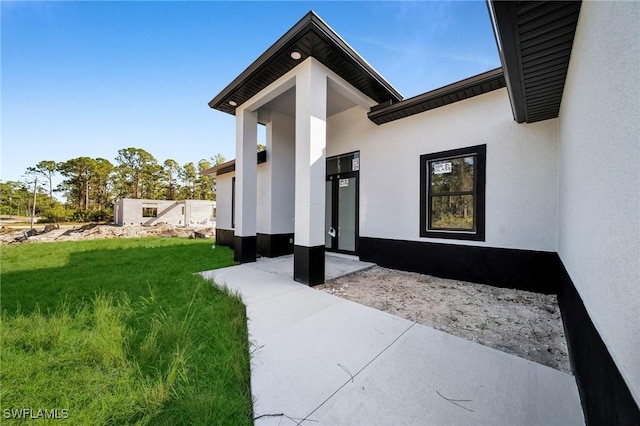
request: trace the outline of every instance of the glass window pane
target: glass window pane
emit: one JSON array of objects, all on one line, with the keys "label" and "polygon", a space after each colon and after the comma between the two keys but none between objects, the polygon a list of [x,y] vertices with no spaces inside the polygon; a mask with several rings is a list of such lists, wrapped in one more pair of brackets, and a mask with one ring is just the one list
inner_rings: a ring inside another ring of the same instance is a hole
[{"label": "glass window pane", "polygon": [[349,155],[340,156],[338,159],[339,163],[338,168],[340,173],[343,173],[352,171],[352,164],[353,154],[349,154]]},{"label": "glass window pane", "polygon": [[358,165],[357,171],[359,170],[359,152],[351,153],[332,157],[327,159],[326,168],[326,174],[329,175],[354,171],[356,171],[354,168],[354,159],[358,159],[357,163]]},{"label": "glass window pane", "polygon": [[431,189],[432,193],[449,192],[474,191],[474,176],[475,156],[467,156],[458,158],[433,161],[429,163]]},{"label": "glass window pane", "polygon": [[431,200],[430,217],[431,229],[436,230],[458,230],[475,231],[474,218],[474,204],[473,195],[458,195],[456,196],[433,196]]},{"label": "glass window pane", "polygon": [[330,181],[326,181],[325,194],[325,204],[326,208],[325,215],[325,247],[330,249],[333,248],[333,238],[329,233],[332,226],[332,216],[333,208],[332,204],[333,198],[332,194],[333,182],[329,180]]},{"label": "glass window pane", "polygon": [[336,174],[339,172],[338,167],[338,159],[336,158],[331,158],[326,160],[326,174],[329,175]]},{"label": "glass window pane", "polygon": [[346,179],[340,179],[338,194],[339,199],[338,210],[338,221],[339,225],[338,234],[338,250],[355,251],[356,221],[356,177]]}]

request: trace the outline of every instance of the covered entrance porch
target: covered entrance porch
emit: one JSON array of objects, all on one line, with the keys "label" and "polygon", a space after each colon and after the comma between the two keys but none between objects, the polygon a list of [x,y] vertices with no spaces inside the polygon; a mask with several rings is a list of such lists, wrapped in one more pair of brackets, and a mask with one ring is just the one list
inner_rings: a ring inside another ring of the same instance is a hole
[{"label": "covered entrance porch", "polygon": [[[356,254],[357,245],[359,153],[327,159],[327,118],[358,105],[369,107],[373,102],[315,59],[309,58],[237,109],[236,120],[235,222],[234,245],[235,259],[242,263],[255,261],[259,246],[293,234],[293,278],[298,282],[313,285],[325,282],[325,250]],[[255,156],[258,124],[266,125],[266,162],[260,166],[265,168],[258,179]]]},{"label": "covered entrance porch", "polygon": [[[293,279],[304,284],[315,285],[325,281],[325,250],[352,253],[357,253],[358,223],[359,152],[350,156],[351,170],[327,173],[327,148],[334,154],[348,154],[354,151],[334,146],[327,138],[328,118],[359,106],[366,111],[377,105],[402,100],[401,95],[314,13],[310,12],[275,43],[209,103],[210,107],[236,115],[236,147],[234,201],[234,251],[236,261],[243,263],[255,262],[260,248],[265,248],[264,252],[278,252],[268,248],[276,242],[293,240]],[[257,128],[259,124],[266,125],[266,162],[260,165],[260,174],[256,162]]]}]

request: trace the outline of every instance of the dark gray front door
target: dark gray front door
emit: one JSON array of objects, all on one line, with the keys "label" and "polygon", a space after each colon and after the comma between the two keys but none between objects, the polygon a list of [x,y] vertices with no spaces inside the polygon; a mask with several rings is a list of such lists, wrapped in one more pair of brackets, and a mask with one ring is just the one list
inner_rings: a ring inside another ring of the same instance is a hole
[{"label": "dark gray front door", "polygon": [[[327,160],[326,199],[325,226],[325,246],[326,250],[352,254],[357,254],[359,231],[358,217],[359,199],[359,153],[353,153],[342,156],[334,157]],[[354,157],[358,160],[353,162]]]}]

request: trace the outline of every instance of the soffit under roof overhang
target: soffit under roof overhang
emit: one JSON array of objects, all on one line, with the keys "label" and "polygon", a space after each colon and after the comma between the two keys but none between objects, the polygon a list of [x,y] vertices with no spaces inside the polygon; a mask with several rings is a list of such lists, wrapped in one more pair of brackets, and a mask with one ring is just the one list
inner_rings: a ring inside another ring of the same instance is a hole
[{"label": "soffit under roof overhang", "polygon": [[[208,103],[211,108],[235,115],[235,109],[309,57],[315,58],[361,92],[378,103],[399,101],[403,96],[311,10],[295,25],[215,97]],[[301,53],[301,58],[296,60],[291,57],[293,50]],[[230,105],[231,100],[236,106]]]},{"label": "soffit under roof overhang", "polygon": [[567,72],[581,4],[581,1],[502,1],[488,0],[487,3],[492,21],[509,94],[514,118],[518,122],[535,122],[558,117]]},{"label": "soffit under roof overhang", "polygon": [[368,114],[370,120],[379,125],[400,119],[457,102],[505,87],[505,79],[501,68],[497,68],[480,74],[425,93],[394,104],[380,105],[372,108]]}]

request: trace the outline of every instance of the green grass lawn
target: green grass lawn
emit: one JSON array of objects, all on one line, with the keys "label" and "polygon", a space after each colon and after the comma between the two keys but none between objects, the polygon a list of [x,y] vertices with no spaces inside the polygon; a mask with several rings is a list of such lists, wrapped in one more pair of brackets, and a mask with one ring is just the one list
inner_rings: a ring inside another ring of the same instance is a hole
[{"label": "green grass lawn", "polygon": [[[1,282],[0,291],[1,322],[0,417],[4,423],[14,409],[29,408],[28,417],[66,416],[68,424],[252,424],[252,409],[250,386],[249,348],[244,307],[240,300],[199,277],[194,272],[232,265],[233,251],[223,247],[211,250],[211,241],[170,238],[143,238],[12,245],[0,247]],[[60,420],[37,420],[44,424]]]}]

